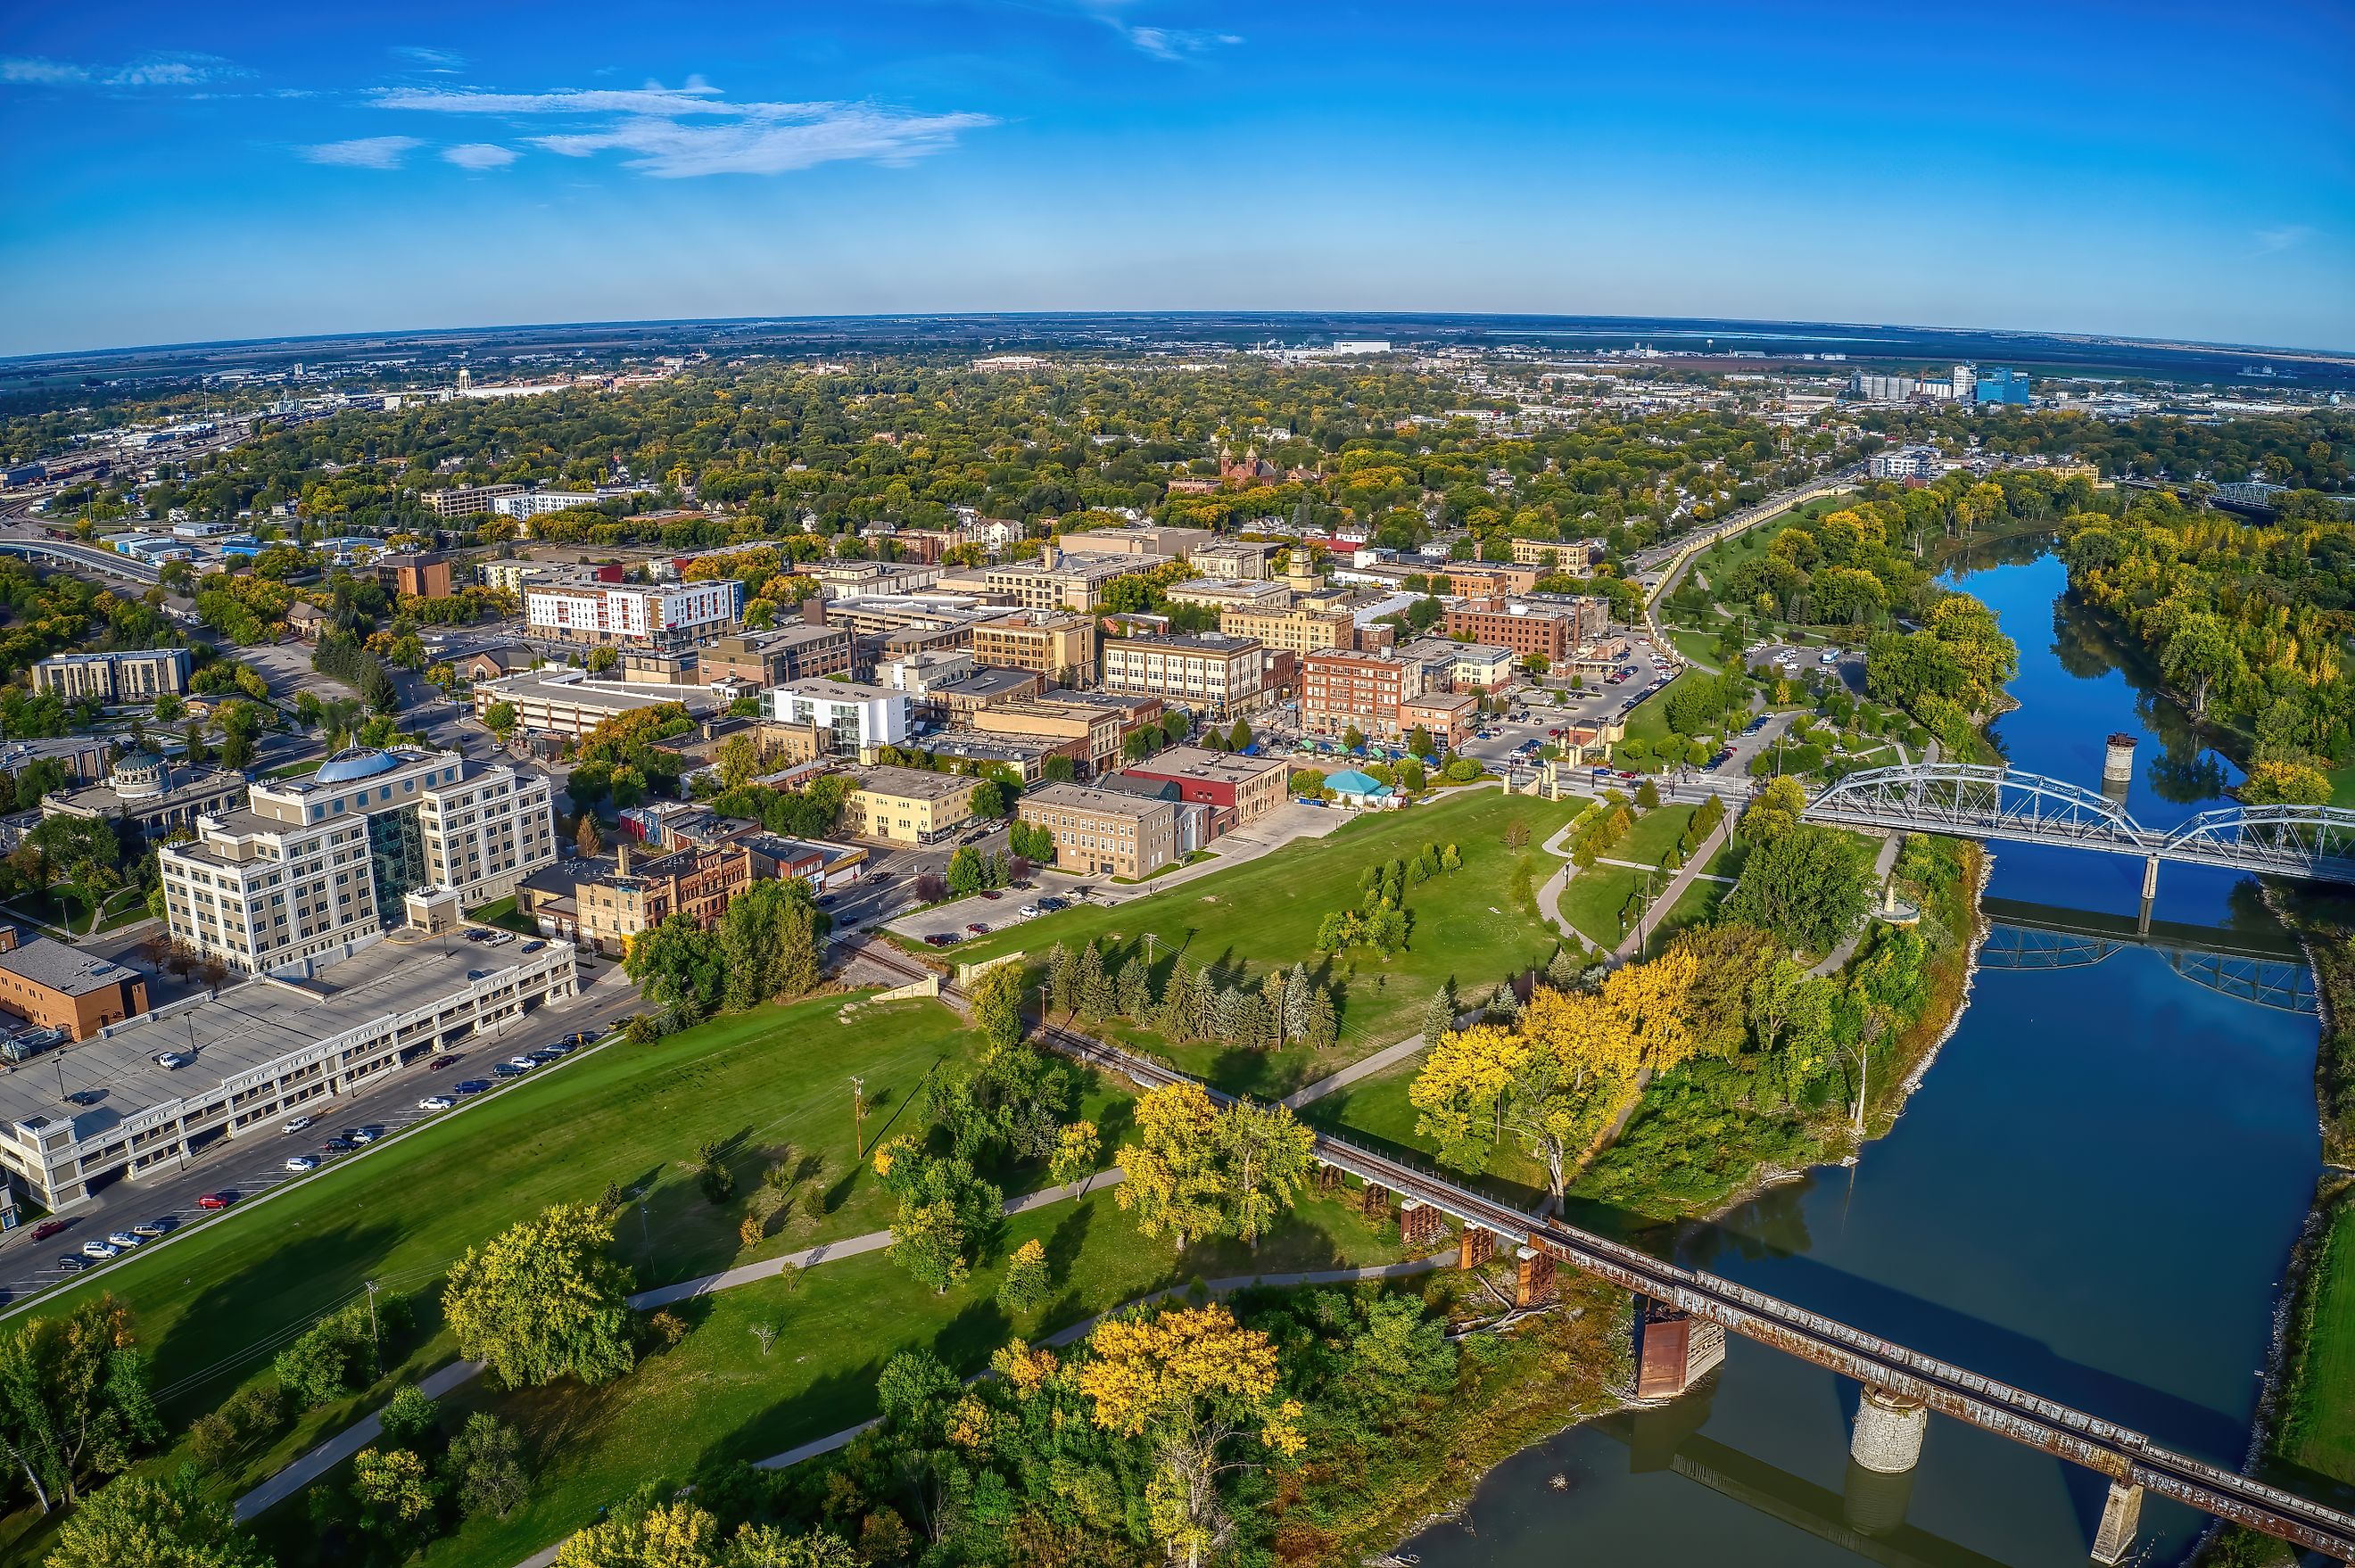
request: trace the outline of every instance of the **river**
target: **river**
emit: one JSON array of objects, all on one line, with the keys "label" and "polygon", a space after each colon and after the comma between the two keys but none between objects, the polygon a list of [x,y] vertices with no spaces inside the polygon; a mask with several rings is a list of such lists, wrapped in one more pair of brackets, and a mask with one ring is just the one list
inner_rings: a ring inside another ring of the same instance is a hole
[{"label": "river", "polygon": [[[2236,1000],[2181,977],[2160,952],[2130,946],[2090,966],[2040,971],[1981,969],[1961,1021],[1898,1122],[1853,1168],[1823,1169],[1662,1241],[1679,1259],[2145,1432],[2188,1453],[2238,1467],[2261,1390],[2277,1284],[2319,1174],[2313,1019]],[[1920,1467],[1899,1481],[1851,1469],[1847,1441],[1859,1392],[1854,1383],[1737,1338],[1720,1370],[1679,1402],[1572,1428],[1497,1467],[1463,1513],[1402,1546],[1429,1568],[1555,1568],[1574,1563],[2083,1565],[2106,1488],[2092,1474],[1954,1421],[1934,1416]],[[1947,580],[1989,602],[2020,650],[2020,671],[1996,735],[2015,766],[2098,787],[2105,736],[2120,730],[2141,739],[2127,808],[2145,825],[2171,823],[2210,803],[2235,771],[2198,743],[2121,668],[2102,636],[2061,603],[2063,569],[2032,544],[1963,563]],[[1998,846],[1989,895],[2131,916],[2139,899],[2141,862],[2085,852]],[[2229,873],[2166,866],[2153,914],[2161,921],[2249,926],[2266,918]],[[2188,1508],[2150,1498],[2139,1539],[2153,1563],[2180,1559],[2206,1522]]]}]

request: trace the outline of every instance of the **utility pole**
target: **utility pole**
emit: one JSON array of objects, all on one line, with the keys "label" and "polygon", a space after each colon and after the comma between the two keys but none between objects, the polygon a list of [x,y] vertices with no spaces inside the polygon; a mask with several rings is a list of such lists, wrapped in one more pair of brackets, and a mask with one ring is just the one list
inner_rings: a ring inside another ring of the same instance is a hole
[{"label": "utility pole", "polygon": [[854,1131],[855,1157],[864,1159],[863,1134],[864,1100],[863,1090],[863,1076],[852,1075],[849,1080],[853,1089]]},{"label": "utility pole", "polygon": [[378,1287],[378,1283],[372,1278],[364,1282],[368,1295],[370,1312],[372,1352],[376,1360],[380,1364],[380,1336],[377,1313],[376,1299]]}]

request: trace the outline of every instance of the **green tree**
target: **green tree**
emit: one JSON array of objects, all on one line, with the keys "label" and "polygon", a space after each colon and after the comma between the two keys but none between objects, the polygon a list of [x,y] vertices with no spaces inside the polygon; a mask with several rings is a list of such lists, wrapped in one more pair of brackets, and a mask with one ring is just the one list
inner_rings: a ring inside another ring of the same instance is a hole
[{"label": "green tree", "polygon": [[729,903],[716,933],[724,974],[724,999],[730,1009],[741,1010],[776,997],[801,997],[815,987],[821,976],[826,917],[815,907],[805,883],[793,879],[756,880]]},{"label": "green tree", "polygon": [[56,1544],[45,1560],[48,1568],[271,1568],[271,1560],[251,1540],[236,1531],[227,1499],[208,1499],[194,1467],[184,1467],[168,1478],[126,1474],[94,1492],[61,1524]]},{"label": "green tree", "polygon": [[1741,820],[1741,836],[1753,845],[1766,844],[1798,827],[1807,801],[1804,788],[1795,779],[1778,778],[1769,783],[1747,805]]},{"label": "green tree", "polygon": [[513,702],[502,700],[492,704],[485,709],[483,717],[485,726],[504,746],[509,741],[518,722],[518,713]]},{"label": "green tree", "polygon": [[972,794],[971,809],[975,816],[1000,820],[1007,814],[1008,805],[1004,788],[996,780],[983,779],[976,784]]},{"label": "green tree", "polygon": [[1024,987],[1022,965],[1006,962],[984,972],[967,988],[974,1030],[989,1048],[1008,1048],[1022,1039],[1023,1024],[1020,1010]]},{"label": "green tree", "polygon": [[444,1459],[444,1480],[469,1518],[487,1513],[503,1519],[526,1499],[529,1485],[522,1465],[521,1437],[516,1429],[487,1411],[470,1413],[464,1428],[453,1439]]},{"label": "green tree", "polygon": [[982,891],[986,884],[986,870],[983,858],[973,846],[965,845],[958,848],[952,855],[946,868],[946,884],[953,897],[964,897]]},{"label": "green tree", "polygon": [[27,1318],[0,1342],[0,1436],[45,1512],[60,1501],[76,1502],[87,1479],[120,1473],[140,1449],[160,1439],[164,1430],[155,1413],[144,1357],[136,1350],[130,1311],[108,1294],[79,1304],[62,1317]]},{"label": "green tree", "polygon": [[544,1385],[566,1375],[594,1385],[628,1371],[634,1360],[629,1307],[630,1271],[608,1254],[613,1233],[612,1215],[595,1204],[558,1204],[511,1228],[480,1248],[472,1247],[449,1272],[442,1303],[462,1354],[487,1364],[493,1376],[506,1388]]},{"label": "green tree", "polygon": [[1260,1104],[1245,1101],[1230,1105],[1218,1116],[1216,1142],[1230,1228],[1255,1251],[1261,1236],[1277,1218],[1290,1210],[1315,1168],[1313,1132],[1283,1104]]},{"label": "green tree", "polygon": [[421,1456],[406,1448],[366,1448],[354,1457],[352,1488],[362,1529],[397,1541],[412,1541],[428,1531],[440,1491]]},{"label": "green tree", "polygon": [[725,995],[727,978],[720,944],[684,914],[674,914],[630,939],[623,968],[650,1003],[676,1009],[689,1019],[701,1019],[718,1009]]},{"label": "green tree", "polygon": [[1802,823],[1788,828],[1753,848],[1739,883],[1724,905],[1725,917],[1766,930],[1793,949],[1815,953],[1829,952],[1864,918],[1872,904],[1871,869],[1864,855],[1844,833],[1817,825]]},{"label": "green tree", "polygon": [[1045,1303],[1051,1283],[1050,1267],[1043,1245],[1036,1237],[1025,1242],[1012,1255],[996,1296],[998,1304],[1008,1315],[1018,1317],[1029,1313]]}]

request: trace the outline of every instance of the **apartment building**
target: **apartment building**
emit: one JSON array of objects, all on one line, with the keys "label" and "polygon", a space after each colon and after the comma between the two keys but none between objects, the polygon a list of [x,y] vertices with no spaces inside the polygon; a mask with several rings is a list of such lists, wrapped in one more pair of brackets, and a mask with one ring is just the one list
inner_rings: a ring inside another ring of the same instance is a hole
[{"label": "apartment building", "polygon": [[421,551],[389,554],[378,559],[374,566],[379,586],[397,595],[415,595],[430,599],[447,598],[453,592],[452,570],[447,557],[438,552]]},{"label": "apartment building", "polygon": [[801,681],[770,689],[762,695],[762,716],[776,723],[815,726],[819,731],[831,733],[833,754],[848,757],[861,756],[885,745],[905,745],[911,733],[911,699],[907,692],[854,682],[822,679]]},{"label": "apartment building", "polygon": [[975,624],[972,628],[972,652],[978,664],[1039,671],[1052,680],[1074,686],[1093,684],[1099,676],[1098,627],[1092,614],[1028,609],[1018,613]]},{"label": "apartment building", "polygon": [[550,578],[559,574],[559,568],[550,563],[514,559],[495,559],[480,562],[475,569],[478,581],[485,586],[518,595],[528,582]]},{"label": "apartment building", "polygon": [[161,648],[139,651],[63,654],[41,660],[30,667],[31,687],[36,694],[55,694],[69,705],[88,698],[103,704],[145,704],[161,695],[185,693],[190,671],[190,654],[186,648]]},{"label": "apartment building", "polygon": [[1186,559],[1195,551],[1219,543],[1221,537],[1212,530],[1176,525],[1143,525],[1113,529],[1079,530],[1059,536],[1053,547],[1071,556],[1121,556],[1132,560],[1131,571],[1145,571],[1168,560]]},{"label": "apartment building", "polygon": [[1103,688],[1116,695],[1155,697],[1217,720],[1257,709],[1264,700],[1264,645],[1253,638],[1234,638],[1222,635],[1194,638],[1128,638],[1109,640],[1103,652]]},{"label": "apartment building", "polygon": [[1364,653],[1343,649],[1327,649],[1303,656],[1301,709],[1303,729],[1324,735],[1341,735],[1353,727],[1369,739],[1396,740],[1410,727],[1401,724],[1401,706],[1423,695],[1424,670],[1421,662],[1401,658],[1393,652]]},{"label": "apartment building", "polygon": [[1050,546],[1038,562],[992,566],[984,576],[989,592],[1011,599],[1024,609],[1039,611],[1091,612],[1098,608],[1104,587],[1117,577],[1146,571],[1166,563],[1161,558],[1121,555],[1071,555]]},{"label": "apartment building", "polygon": [[1228,635],[1255,638],[1272,649],[1305,654],[1324,648],[1355,646],[1357,630],[1352,613],[1347,610],[1297,605],[1273,611],[1231,606],[1220,611],[1220,630]]},{"label": "apartment building", "polygon": [[1288,544],[1271,541],[1224,540],[1192,551],[1188,560],[1205,577],[1232,581],[1263,581],[1273,578],[1277,557],[1291,548]]},{"label": "apartment building", "polygon": [[1446,579],[1450,592],[1461,595],[1501,596],[1533,592],[1539,579],[1546,573],[1539,567],[1526,564],[1471,561],[1453,561],[1433,569],[1431,575]]},{"label": "apartment building", "polygon": [[852,671],[854,654],[852,636],[847,628],[830,624],[797,624],[765,632],[746,632],[722,636],[700,652],[700,677],[706,685],[733,677],[765,688]]},{"label": "apartment building", "polygon": [[422,490],[417,494],[419,504],[442,520],[501,510],[496,504],[503,498],[522,496],[526,489],[518,484],[496,484],[493,485]]},{"label": "apartment building", "polygon": [[1291,606],[1299,594],[1288,580],[1257,581],[1199,577],[1171,584],[1164,592],[1172,604],[1197,604],[1222,612],[1231,608],[1277,613]]},{"label": "apartment building", "polygon": [[1289,763],[1283,757],[1252,757],[1180,745],[1123,769],[1124,775],[1174,784],[1185,802],[1206,804],[1232,814],[1231,827],[1247,826],[1281,806],[1288,796]]},{"label": "apartment building", "polygon": [[1473,736],[1478,728],[1477,698],[1470,693],[1427,692],[1401,702],[1398,718],[1401,729],[1410,732],[1418,726],[1427,731],[1442,749],[1453,750]]},{"label": "apartment building", "polygon": [[593,581],[529,581],[522,591],[526,635],[591,645],[636,646],[671,650],[683,649],[732,629],[741,623],[744,601],[742,582],[730,579],[657,585],[619,584]]},{"label": "apartment building", "polygon": [[464,907],[505,897],[530,872],[555,860],[549,781],[502,764],[472,763],[456,752],[356,748],[339,753],[308,778],[254,783],[244,807],[198,818],[195,841],[158,846],[169,929],[174,940],[247,973],[278,972],[336,960],[405,920],[404,895],[421,889],[447,890]]},{"label": "apartment building", "polygon": [[1178,805],[1173,802],[1124,792],[1057,783],[1024,794],[1017,807],[1019,819],[1033,827],[1049,829],[1056,844],[1055,866],[1066,871],[1141,880],[1170,863],[1177,856]]},{"label": "apartment building", "polygon": [[1566,542],[1516,538],[1511,541],[1512,560],[1518,564],[1540,567],[1547,572],[1585,576],[1591,572],[1593,555],[1593,542],[1584,539]]},{"label": "apartment building", "polygon": [[745,842],[733,840],[711,844],[686,844],[666,853],[640,855],[626,837],[619,841],[612,859],[570,860],[541,869],[523,882],[517,893],[518,910],[534,919],[543,932],[615,957],[625,955],[631,940],[677,913],[706,931],[715,928],[729,903],[751,886],[763,865]]},{"label": "apartment building", "polygon": [[842,816],[842,830],[854,836],[916,845],[933,843],[971,819],[973,792],[981,781],[971,775],[938,773],[895,766],[880,766],[862,770],[858,775],[858,788],[846,799]]},{"label": "apartment building", "polygon": [[1586,640],[1604,635],[1608,624],[1607,602],[1600,599],[1569,599],[1541,603],[1532,600],[1471,599],[1447,608],[1441,626],[1446,635],[1477,644],[1509,648],[1518,660],[1540,656],[1555,664],[1566,662]]}]

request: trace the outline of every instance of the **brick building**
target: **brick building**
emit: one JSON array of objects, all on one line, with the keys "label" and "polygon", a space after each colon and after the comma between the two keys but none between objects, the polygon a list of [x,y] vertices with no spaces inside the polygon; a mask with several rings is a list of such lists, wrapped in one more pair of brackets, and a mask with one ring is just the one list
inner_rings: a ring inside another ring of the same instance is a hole
[{"label": "brick building", "polygon": [[1281,806],[1288,794],[1289,763],[1281,757],[1252,757],[1190,747],[1175,747],[1123,770],[1125,775],[1176,784],[1183,801],[1207,804],[1233,813],[1232,827],[1246,826]]},{"label": "brick building", "polygon": [[1389,653],[1362,653],[1341,649],[1327,649],[1305,655],[1302,659],[1301,709],[1303,728],[1316,734],[1341,735],[1353,726],[1368,738],[1391,740],[1404,733],[1400,716],[1401,705],[1423,695],[1423,666]]},{"label": "brick building", "polygon": [[1110,640],[1103,648],[1103,688],[1117,695],[1155,697],[1213,719],[1226,719],[1257,709],[1264,699],[1264,645],[1256,639],[1220,637],[1135,637]]},{"label": "brick building", "polygon": [[1176,858],[1178,806],[1172,802],[1074,784],[1055,784],[1025,793],[1017,808],[1021,822],[1050,831],[1056,845],[1055,866],[1066,871],[1135,879],[1149,876]]}]

